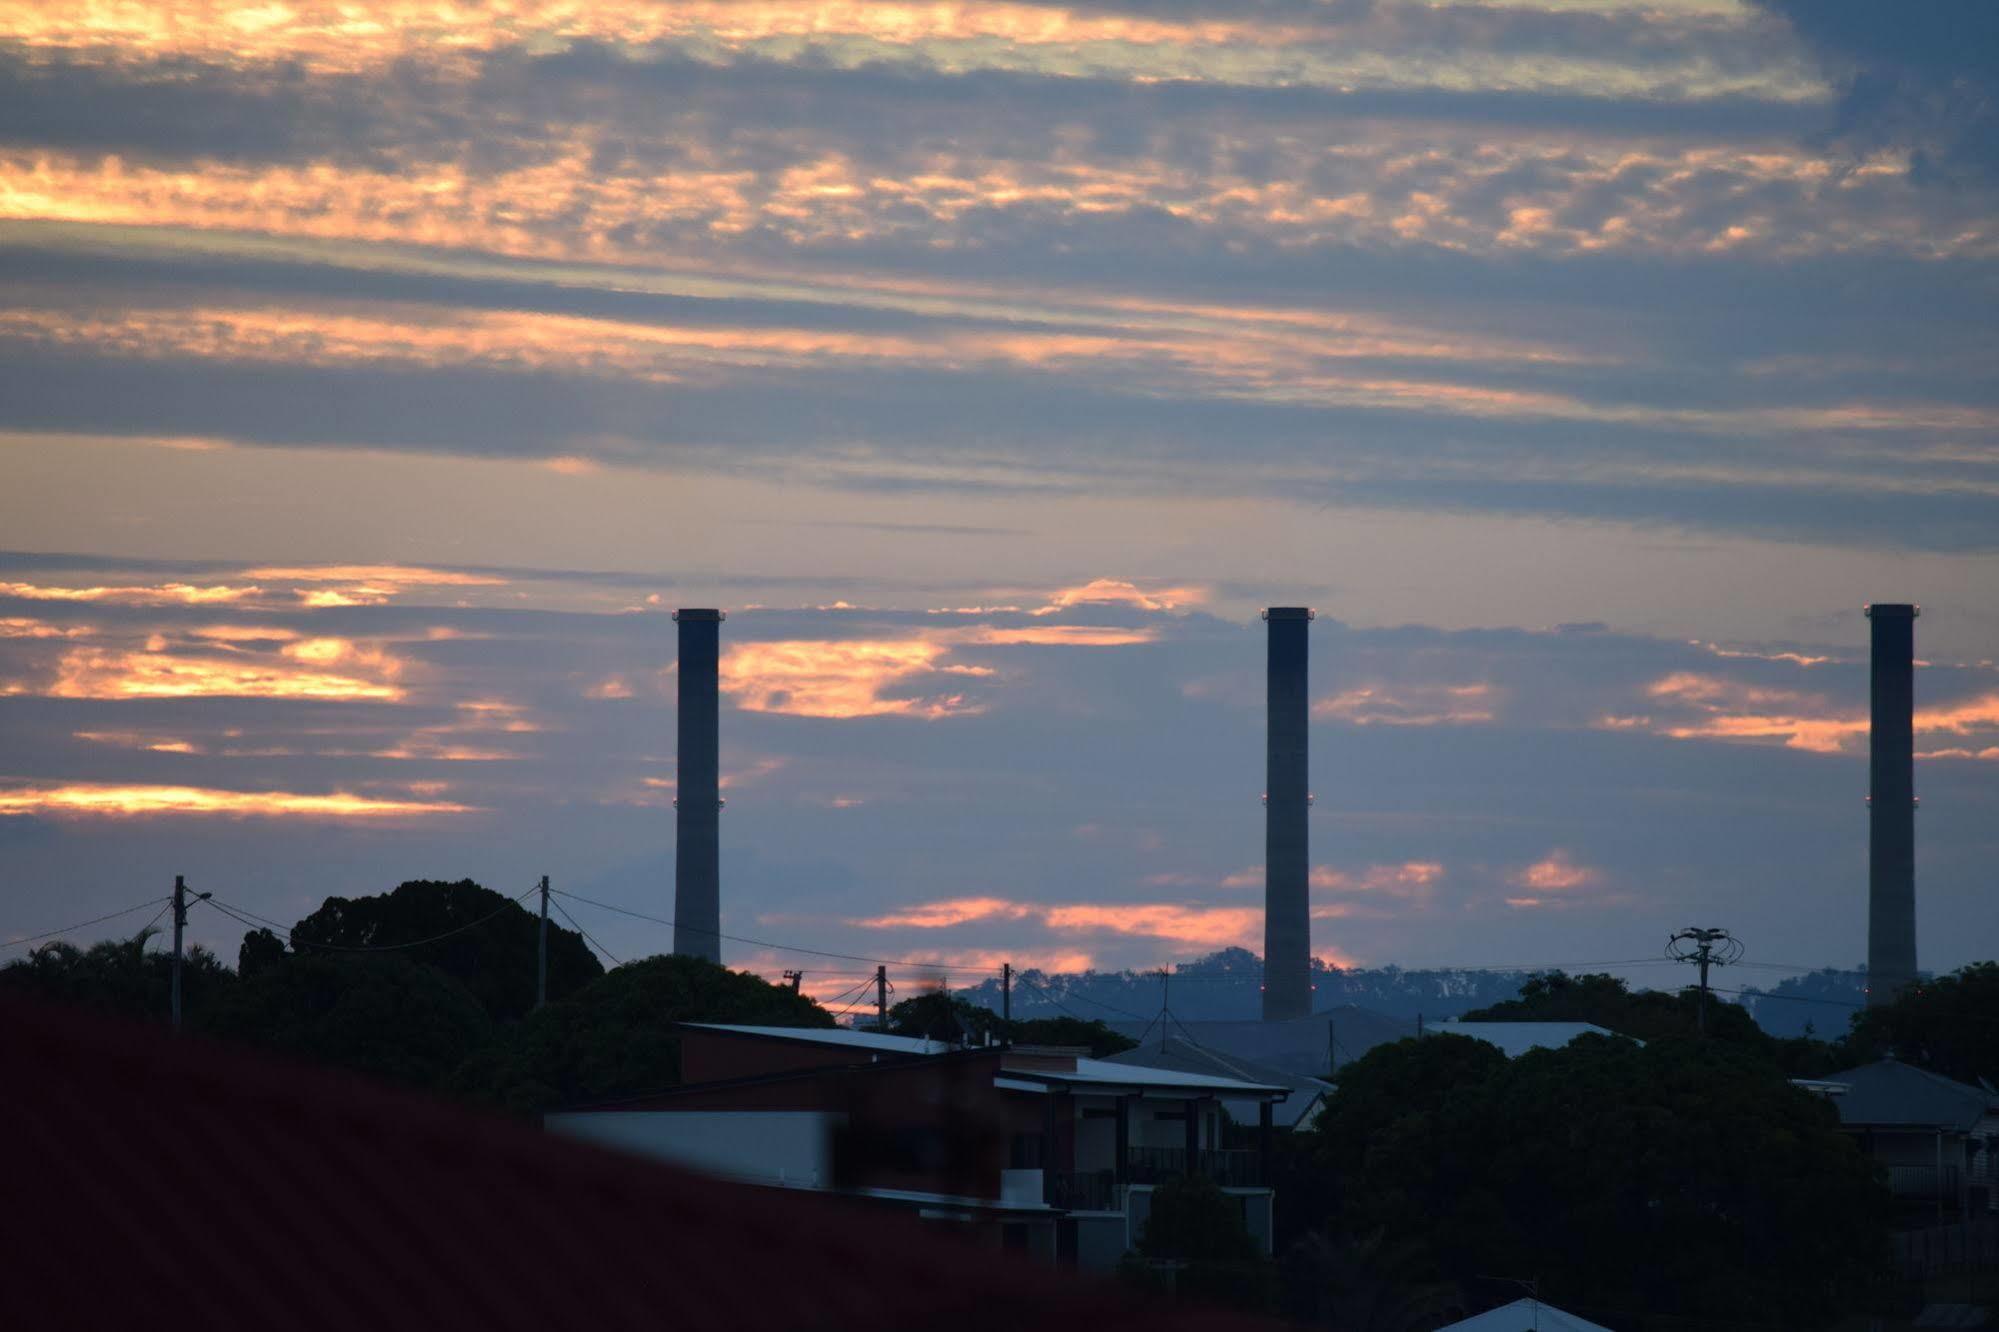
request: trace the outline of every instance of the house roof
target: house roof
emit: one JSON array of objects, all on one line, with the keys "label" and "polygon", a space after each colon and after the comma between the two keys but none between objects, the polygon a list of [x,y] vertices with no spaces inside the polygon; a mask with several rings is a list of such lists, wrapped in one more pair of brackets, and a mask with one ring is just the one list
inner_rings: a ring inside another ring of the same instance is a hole
[{"label": "house roof", "polygon": [[1170,1037],[1163,1041],[1109,1056],[1104,1062],[1123,1065],[1139,1065],[1178,1072],[1236,1079],[1256,1084],[1288,1087],[1293,1094],[1277,1105],[1273,1117],[1275,1123],[1287,1129],[1308,1113],[1317,1098],[1332,1090],[1331,1084],[1320,1079],[1285,1072],[1251,1060],[1235,1057],[1180,1038]]},{"label": "house roof", "polygon": [[[1235,1077],[1120,1064],[1087,1058],[1075,1058],[1073,1069],[1055,1067],[1003,1068],[1002,1078],[1042,1084],[1062,1084],[1107,1091],[1120,1087],[1159,1091],[1182,1090],[1211,1095],[1225,1092],[1261,1100],[1284,1096],[1290,1089],[1279,1083],[1259,1083]],[[970,1052],[941,1042],[842,1029],[796,1028],[700,1023],[685,1023],[686,1027],[728,1034],[849,1048],[869,1052],[889,1052],[915,1056]],[[972,1047],[1001,1053],[1004,1047]]]},{"label": "house roof", "polygon": [[[478,1324],[497,1329],[677,1327],[695,1332],[766,1325],[811,1331],[938,1321],[967,1332],[1013,1332],[1025,1325],[1092,1327],[1093,1332],[1262,1326],[1141,1306],[1118,1289],[970,1247],[894,1212],[855,1212],[866,1203],[725,1184],[358,1079],[146,1027],[10,1000],[0,1001],[0,1065],[12,1075],[0,1106],[0,1139],[10,1143],[8,1208],[0,1209],[0,1249],[26,1278],[7,1284],[7,1323],[24,1327],[158,1322],[162,1308],[200,1326],[326,1328]],[[743,1273],[781,1273],[782,1280],[744,1280]]]},{"label": "house roof", "polygon": [[1239,1078],[1083,1058],[1078,1058],[1074,1070],[1003,1068],[1001,1077],[1066,1084],[1104,1091],[1125,1087],[1141,1090],[1188,1091],[1206,1095],[1232,1094],[1238,1097],[1262,1100],[1285,1097],[1291,1089],[1276,1083],[1256,1083]]},{"label": "house roof", "polygon": [[1437,1332],[1536,1332],[1609,1332],[1605,1328],[1543,1302],[1530,1298],[1523,1298],[1465,1320],[1443,1326]]},{"label": "house roof", "polygon": [[[1416,1035],[1414,1023],[1348,1004],[1301,1018],[1282,1021],[1171,1021],[1171,1032],[1232,1058],[1247,1059],[1290,1075],[1316,1077],[1359,1058],[1378,1045]],[[1123,1034],[1156,1044],[1158,1023],[1119,1021],[1108,1024]]]},{"label": "house roof", "polygon": [[1898,1060],[1885,1059],[1829,1076],[1828,1081],[1846,1085],[1848,1091],[1834,1100],[1843,1124],[1857,1125],[1902,1125],[1970,1131],[1987,1115],[1999,1114],[1999,1093],[1961,1083]]},{"label": "house roof", "polygon": [[1516,1058],[1536,1048],[1558,1049],[1588,1033],[1614,1038],[1618,1033],[1589,1022],[1541,1021],[1472,1021],[1448,1020],[1427,1028],[1430,1034],[1445,1032],[1483,1040],[1497,1047],[1509,1058]]},{"label": "house roof", "polygon": [[926,1055],[942,1053],[955,1048],[948,1043],[921,1038],[902,1037],[846,1028],[809,1028],[687,1022],[678,1025],[687,1028],[771,1039],[788,1040],[879,1053],[895,1053],[909,1055]]}]

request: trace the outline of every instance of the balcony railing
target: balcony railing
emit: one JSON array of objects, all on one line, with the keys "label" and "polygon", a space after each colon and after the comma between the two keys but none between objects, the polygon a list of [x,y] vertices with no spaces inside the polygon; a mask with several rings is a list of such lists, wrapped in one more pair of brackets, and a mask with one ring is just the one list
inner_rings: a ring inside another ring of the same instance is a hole
[{"label": "balcony railing", "polygon": [[1045,1201],[1050,1206],[1073,1211],[1118,1211],[1120,1202],[1114,1172],[1107,1170],[1086,1172],[1045,1171]]},{"label": "balcony railing", "polygon": [[[1193,1170],[1224,1187],[1256,1187],[1262,1184],[1259,1153],[1247,1150],[1202,1149],[1194,1153]],[[1132,1147],[1128,1156],[1128,1178],[1131,1183],[1154,1184],[1189,1173],[1189,1153],[1181,1148]]]},{"label": "balcony railing", "polygon": [[[1121,1210],[1117,1176],[1111,1168],[1092,1171],[1044,1171],[1044,1199],[1049,1206],[1075,1211],[1100,1211]],[[1200,1150],[1194,1154],[1195,1170],[1223,1187],[1259,1187],[1262,1183],[1259,1153],[1243,1150]],[[1184,1149],[1136,1147],[1129,1150],[1125,1183],[1154,1186],[1188,1174],[1188,1154]]]},{"label": "balcony railing", "polygon": [[1955,1200],[1960,1194],[1960,1174],[1957,1165],[1891,1165],[1886,1166],[1892,1196],[1905,1199],[1930,1199],[1941,1198],[1947,1201]]}]

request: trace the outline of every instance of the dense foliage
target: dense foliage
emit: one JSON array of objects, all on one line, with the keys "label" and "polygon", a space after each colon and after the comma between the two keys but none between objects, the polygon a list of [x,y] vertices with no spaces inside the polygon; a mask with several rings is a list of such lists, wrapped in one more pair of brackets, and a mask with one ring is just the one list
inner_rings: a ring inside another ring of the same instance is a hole
[{"label": "dense foliage", "polygon": [[[1631,1310],[1791,1326],[1817,1326],[1877,1293],[1886,1279],[1889,1198],[1828,1104],[1792,1086],[1778,1066],[1737,1044],[1663,1036],[1644,1046],[1620,1038],[1592,1037],[1509,1061],[1490,1045],[1460,1036],[1442,1035],[1380,1047],[1345,1069],[1326,1109],[1299,1145],[1315,1171],[1295,1181],[1322,1206],[1324,1235],[1399,1250],[1411,1284],[1469,1289],[1485,1274],[1535,1274],[1545,1299],[1586,1316]],[[1308,1311],[1328,1304],[1312,1284],[1328,1275],[1294,1272],[1292,1302]]]},{"label": "dense foliage", "polygon": [[[380,896],[330,899],[290,930],[291,946],[269,929],[246,933],[234,972],[201,947],[190,949],[183,966],[184,1029],[417,1087],[441,1090],[526,1113],[566,1101],[636,1094],[670,1084],[678,1073],[670,1023],[685,1019],[825,1026],[832,1020],[812,1002],[754,976],[683,958],[653,958],[606,975],[577,931],[549,925],[550,1005],[533,1013],[540,921],[521,904],[472,883],[415,881]],[[52,942],[0,969],[0,992],[14,992],[142,1020],[166,1020],[172,961],[147,930],[130,940],[101,942],[87,950]]]},{"label": "dense foliage", "polygon": [[1999,963],[1981,962],[1942,977],[1927,979],[1905,989],[1893,1003],[1860,1012],[1846,1041],[1850,1065],[1889,1055],[1975,1086],[1982,1078],[1999,1085]]},{"label": "dense foliage", "polygon": [[1240,1203],[1203,1175],[1170,1178],[1153,1192],[1150,1209],[1134,1255],[1122,1269],[1126,1280],[1157,1289],[1169,1282],[1179,1298],[1249,1310],[1266,1310],[1275,1300],[1275,1270],[1244,1225]]},{"label": "dense foliage", "polygon": [[[401,956],[452,976],[466,987],[495,1021],[521,1018],[533,1007],[536,996],[540,920],[525,905],[466,879],[457,882],[409,881],[387,894],[353,898],[331,897],[291,929],[293,952],[335,953],[396,948]],[[604,974],[603,968],[578,932],[549,924],[547,994],[551,1000],[566,996]]]},{"label": "dense foliage", "polygon": [[435,1087],[447,1073],[493,1038],[493,1019],[463,984],[438,969],[392,954],[357,957],[294,956],[276,965],[266,965],[218,993],[192,1020],[195,1031],[413,1086]]},{"label": "dense foliage", "polygon": [[978,1045],[1010,1038],[1013,1043],[1082,1047],[1098,1058],[1136,1048],[1137,1042],[1098,1021],[1087,1021],[1072,1017],[1045,1017],[1012,1021],[1010,1032],[995,1011],[942,991],[929,991],[898,1003],[889,1009],[887,1034],[947,1041],[969,1041]]},{"label": "dense foliage", "polygon": [[678,1045],[671,1024],[689,1020],[798,1027],[832,1027],[834,1020],[810,999],[748,973],[731,971],[714,963],[686,956],[662,955],[622,965],[568,998],[536,1011],[458,1069],[449,1084],[456,1093],[521,1113],[660,1090],[678,1082]]},{"label": "dense foliage", "polygon": [[[0,993],[15,993],[131,1019],[165,1021],[170,1008],[171,955],[149,946],[159,933],[149,927],[128,939],[102,941],[84,950],[62,941],[47,943],[0,969]],[[183,963],[183,1004],[185,1012],[197,1012],[236,982],[236,976],[209,951],[198,946],[189,949]]]}]

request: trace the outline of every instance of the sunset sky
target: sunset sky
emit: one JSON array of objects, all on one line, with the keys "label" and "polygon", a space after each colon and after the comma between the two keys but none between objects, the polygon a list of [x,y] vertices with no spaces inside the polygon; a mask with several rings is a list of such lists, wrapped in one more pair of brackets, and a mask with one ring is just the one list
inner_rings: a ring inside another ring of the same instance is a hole
[{"label": "sunset sky", "polygon": [[[328,896],[467,875],[511,895],[535,880],[650,914],[671,915],[675,606],[723,606],[723,929],[749,939],[981,969],[1153,965],[1261,939],[1262,605],[1312,605],[1314,944],[1329,962],[1567,965],[1654,956],[1675,927],[1726,925],[1767,965],[1853,965],[1865,956],[1867,601],[1917,601],[1919,957],[1940,970],[1999,952],[1999,10],[1986,0],[1104,0],[910,4],[790,0],[0,1],[0,941],[35,934],[165,894],[174,877],[287,923]],[[668,930],[569,903],[598,944],[621,959],[667,949]],[[837,975],[849,965],[731,941],[731,964]],[[240,925],[202,909],[191,933],[233,960]]]}]

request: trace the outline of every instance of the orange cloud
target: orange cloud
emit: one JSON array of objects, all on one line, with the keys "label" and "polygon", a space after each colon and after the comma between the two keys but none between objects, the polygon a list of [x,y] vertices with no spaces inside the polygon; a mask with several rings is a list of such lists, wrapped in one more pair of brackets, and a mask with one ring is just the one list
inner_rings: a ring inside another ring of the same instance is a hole
[{"label": "orange cloud", "polygon": [[1049,907],[1044,918],[1050,928],[1086,931],[1103,931],[1162,939],[1178,944],[1212,948],[1232,945],[1260,947],[1263,923],[1262,908],[1242,907],[1206,907],[1167,903],[1135,903],[1109,905],[1077,904]]},{"label": "orange cloud", "polygon": [[1309,881],[1313,889],[1341,894],[1371,894],[1402,898],[1426,899],[1445,875],[1445,868],[1440,862],[1411,861],[1403,863],[1371,865],[1357,875],[1326,865],[1314,866]]},{"label": "orange cloud", "polygon": [[1547,905],[1551,897],[1574,894],[1598,887],[1604,878],[1599,870],[1575,862],[1567,851],[1557,848],[1541,859],[1508,876],[1508,882],[1529,892],[1530,896],[1506,898],[1508,905],[1520,908]]},{"label": "orange cloud", "polygon": [[144,605],[167,604],[225,604],[259,596],[263,591],[259,587],[203,586],[175,583],[153,586],[114,586],[64,587],[0,581],[0,596],[22,599]]},{"label": "orange cloud", "polygon": [[1157,631],[1150,628],[1129,629],[1094,626],[1046,625],[1010,628],[988,627],[971,631],[959,640],[974,644],[1002,646],[1009,645],[1071,646],[1078,647],[1135,645],[1157,641]]},{"label": "orange cloud", "polygon": [[885,691],[910,681],[941,674],[984,676],[993,673],[985,668],[943,665],[940,660],[948,651],[945,644],[925,638],[893,640],[802,640],[748,643],[731,648],[720,661],[720,687],[732,695],[743,710],[825,718],[850,718],[893,715],[935,719],[979,711],[959,692],[920,698],[885,696]]},{"label": "orange cloud", "polygon": [[339,792],[317,795],[276,792],[250,792],[171,786],[92,784],[73,784],[65,786],[0,790],[0,814],[22,814],[64,817],[141,817],[159,815],[206,815],[349,819],[387,819],[473,812],[474,807],[447,802],[390,800]]},{"label": "orange cloud", "polygon": [[509,761],[524,758],[522,754],[487,744],[468,742],[463,736],[534,733],[542,728],[526,719],[521,708],[501,700],[477,700],[457,704],[454,720],[417,729],[390,747],[369,752],[371,757],[395,760],[421,760],[467,762]]},{"label": "orange cloud", "polygon": [[74,739],[124,748],[166,753],[193,754],[204,752],[190,741],[158,737],[134,731],[113,731],[79,730],[71,733]]},{"label": "orange cloud", "polygon": [[1345,721],[1355,725],[1407,725],[1480,724],[1494,721],[1494,688],[1485,684],[1449,685],[1409,685],[1393,686],[1377,684],[1351,689],[1316,702],[1312,709],[1313,716]]},{"label": "orange cloud", "polygon": [[199,639],[225,644],[269,642],[280,643],[296,640],[301,636],[294,630],[269,626],[237,625],[224,624],[198,627],[188,630],[189,635]]},{"label": "orange cloud", "polygon": [[[1644,729],[1675,738],[1782,739],[1786,746],[1818,753],[1838,753],[1861,746],[1871,729],[1867,716],[1858,709],[1837,707],[1825,696],[1780,688],[1762,687],[1692,672],[1675,672],[1653,683],[1645,690],[1650,698],[1703,714],[1691,719],[1656,721],[1651,716],[1605,717],[1596,725],[1612,729]],[[1965,736],[1999,728],[1999,692],[1915,710],[1913,721],[1916,734]],[[1941,749],[1924,755],[1959,756]]]},{"label": "orange cloud", "polygon": [[1057,590],[1047,604],[1031,613],[1038,615],[1049,615],[1078,605],[1126,605],[1153,611],[1173,611],[1204,603],[1209,599],[1206,589],[1190,586],[1160,588],[1148,591],[1127,580],[1099,578],[1083,585]]},{"label": "orange cloud", "polygon": [[80,647],[64,654],[58,666],[57,679],[46,691],[49,697],[102,699],[224,696],[362,701],[400,701],[404,696],[404,689],[386,680],[296,667],[285,661],[259,665],[239,658],[208,658],[173,655],[156,651],[132,652]]},{"label": "orange cloud", "polygon": [[336,565],[271,566],[246,570],[243,576],[274,581],[299,582],[327,582],[405,586],[504,586],[506,579],[494,576],[440,570],[414,566],[386,565]]},{"label": "orange cloud", "polygon": [[971,922],[997,919],[1012,920],[1025,919],[1035,911],[1033,907],[990,896],[946,900],[923,904],[878,916],[848,922],[866,928],[911,928],[926,929],[947,928]]},{"label": "orange cloud", "polygon": [[0,618],[0,638],[31,639],[71,638],[86,637],[95,631],[87,627],[79,626],[61,626],[30,618],[18,617]]}]

